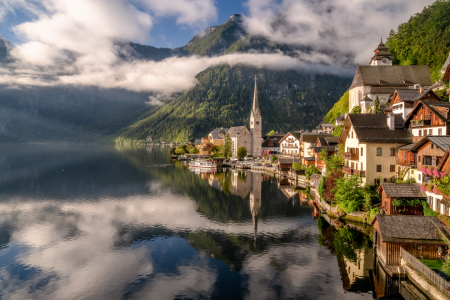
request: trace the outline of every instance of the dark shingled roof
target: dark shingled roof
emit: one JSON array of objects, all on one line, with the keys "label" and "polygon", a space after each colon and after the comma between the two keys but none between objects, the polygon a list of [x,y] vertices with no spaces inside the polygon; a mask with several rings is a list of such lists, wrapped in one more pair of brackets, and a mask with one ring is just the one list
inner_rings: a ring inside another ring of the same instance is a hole
[{"label": "dark shingled roof", "polygon": [[[389,129],[387,122],[387,116],[382,114],[349,114],[349,119],[354,128],[356,135],[360,142],[396,143],[403,143],[408,144],[413,142],[413,135],[401,125],[403,121],[401,115],[395,115],[395,130]],[[345,141],[348,130],[346,125],[341,135],[341,144]]]},{"label": "dark shingled roof", "polygon": [[315,157],[304,157],[305,161],[315,161]]},{"label": "dark shingled roof", "polygon": [[383,190],[386,195],[386,197],[395,198],[425,198],[428,196],[423,192],[422,192],[420,188],[420,184],[416,183],[384,183],[381,185]]},{"label": "dark shingled roof", "polygon": [[318,137],[323,137],[330,136],[330,134],[318,133],[302,133],[301,136],[301,140],[302,142],[315,143]]},{"label": "dark shingled roof", "polygon": [[228,128],[217,128],[208,134],[211,135],[213,139],[222,139],[224,135],[225,135],[228,130]]},{"label": "dark shingled roof", "polygon": [[320,181],[322,179],[322,175],[318,174],[314,174],[310,175],[310,180],[313,181]]},{"label": "dark shingled roof", "polygon": [[418,65],[400,66],[358,66],[350,89],[361,86],[394,86],[398,87],[411,86],[415,84],[419,84],[422,86],[431,86],[432,84],[430,77],[431,73],[429,67],[425,65]]},{"label": "dark shingled roof", "polygon": [[435,84],[426,89],[424,89],[424,91],[414,98],[413,101],[421,100],[423,97],[429,93],[433,93],[438,99],[442,99],[433,91],[433,88],[435,88],[439,85]]},{"label": "dark shingled roof", "polygon": [[409,144],[401,146],[396,148],[398,150],[402,150],[411,151],[411,149],[417,144],[415,143],[411,143],[413,144]]},{"label": "dark shingled roof", "polygon": [[281,164],[289,165],[293,163],[301,163],[301,160],[297,158],[295,159],[290,158],[286,159],[278,159],[278,163]]},{"label": "dark shingled roof", "polygon": [[236,127],[231,127],[228,131],[229,136],[231,137],[235,137],[237,134],[242,132],[246,127],[247,126],[240,126]]},{"label": "dark shingled roof", "polygon": [[339,137],[329,136],[328,137],[324,137],[324,138],[328,143],[328,145],[333,144],[338,144],[339,140]]},{"label": "dark shingled roof", "polygon": [[395,91],[398,95],[399,99],[404,102],[408,102],[412,101],[417,97],[421,95],[420,90],[421,89],[400,89]]},{"label": "dark shingled roof", "polygon": [[[268,140],[264,140],[262,144],[262,147],[280,147],[280,145],[278,141],[280,140],[276,139],[266,139]],[[268,144],[271,142],[274,144],[269,146],[270,145]]]},{"label": "dark shingled roof", "polygon": [[376,219],[379,225],[381,237],[384,242],[413,242],[418,240],[425,241],[442,241],[443,235],[449,240],[449,231],[441,221],[436,217],[415,216],[409,215],[376,215]]}]

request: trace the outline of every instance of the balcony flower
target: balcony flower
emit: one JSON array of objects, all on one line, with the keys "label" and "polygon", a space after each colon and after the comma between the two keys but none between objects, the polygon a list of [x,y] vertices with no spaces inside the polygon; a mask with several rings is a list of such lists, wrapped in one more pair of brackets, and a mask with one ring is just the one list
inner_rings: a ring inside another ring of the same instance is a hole
[{"label": "balcony flower", "polygon": [[436,178],[440,178],[441,176],[440,172],[439,172],[435,169],[432,170],[432,175]]},{"label": "balcony flower", "polygon": [[427,168],[426,170],[428,175],[432,176],[433,174],[432,169],[431,168]]},{"label": "balcony flower", "polygon": [[432,192],[437,195],[442,195],[442,194],[437,188],[433,188]]},{"label": "balcony flower", "polygon": [[426,190],[426,184],[424,184],[420,185],[420,187],[421,191],[425,192]]},{"label": "balcony flower", "polygon": [[421,171],[422,173],[426,173],[427,168],[426,168],[423,166],[421,166]]}]

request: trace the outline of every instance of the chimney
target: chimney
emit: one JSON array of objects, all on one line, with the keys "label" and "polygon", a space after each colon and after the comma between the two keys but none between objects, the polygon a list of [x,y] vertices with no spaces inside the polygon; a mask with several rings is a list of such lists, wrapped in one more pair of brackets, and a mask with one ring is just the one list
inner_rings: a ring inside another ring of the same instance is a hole
[{"label": "chimney", "polygon": [[414,84],[414,89],[420,89],[421,88],[420,84]]},{"label": "chimney", "polygon": [[387,116],[387,124],[390,130],[395,130],[395,114],[389,113]]},{"label": "chimney", "polygon": [[424,88],[422,86],[420,89],[420,93],[421,95],[424,91]]}]

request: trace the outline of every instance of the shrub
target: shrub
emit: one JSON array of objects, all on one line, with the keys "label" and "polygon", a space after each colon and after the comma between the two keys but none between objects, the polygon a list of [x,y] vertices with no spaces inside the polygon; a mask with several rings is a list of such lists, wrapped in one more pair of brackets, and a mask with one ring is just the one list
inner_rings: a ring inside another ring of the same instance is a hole
[{"label": "shrub", "polygon": [[307,168],[306,167],[305,174],[306,177],[309,181],[309,179],[312,174],[321,174],[320,170],[315,167],[315,166],[312,165]]},{"label": "shrub", "polygon": [[239,160],[243,160],[247,155],[247,151],[246,147],[242,146],[238,148],[237,152],[237,156]]},{"label": "shrub", "polygon": [[275,156],[272,156],[271,159],[272,162],[274,162],[278,160],[279,159]]},{"label": "shrub", "polygon": [[351,113],[354,114],[361,114],[362,111],[360,106],[356,106],[352,109]]},{"label": "shrub", "polygon": [[301,170],[302,168],[302,164],[298,162],[297,162],[293,164],[292,167],[294,170]]}]

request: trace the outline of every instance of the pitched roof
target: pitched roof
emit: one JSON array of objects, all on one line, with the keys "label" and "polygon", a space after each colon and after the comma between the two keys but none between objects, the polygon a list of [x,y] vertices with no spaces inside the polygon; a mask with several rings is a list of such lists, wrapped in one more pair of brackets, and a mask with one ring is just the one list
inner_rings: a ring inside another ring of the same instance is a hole
[{"label": "pitched roof", "polygon": [[245,128],[246,130],[246,126],[238,126],[236,127],[231,127],[228,131],[228,133],[230,137],[234,137],[239,133],[241,133]]},{"label": "pitched roof", "polygon": [[319,174],[311,174],[310,176],[310,180],[315,181],[319,181],[321,180],[323,176]]},{"label": "pitched roof", "polygon": [[358,66],[350,89],[361,86],[393,86],[400,87],[411,86],[415,84],[419,84],[422,86],[428,86],[432,85],[430,77],[430,70],[428,66],[424,65],[412,65],[408,66]]},{"label": "pitched roof", "polygon": [[328,145],[333,144],[338,144],[339,140],[339,137],[329,136],[323,138],[327,141]]},{"label": "pitched roof", "polygon": [[398,150],[402,150],[411,151],[411,149],[417,144],[415,143],[410,143],[412,144],[408,144],[395,148]]},{"label": "pitched roof", "polygon": [[255,78],[255,84],[254,93],[252,109],[252,114],[256,115],[260,115],[259,102],[257,90],[257,86],[256,75]]},{"label": "pitched roof", "polygon": [[224,135],[225,135],[228,130],[228,128],[217,128],[208,134],[214,139],[222,139]]},{"label": "pitched roof", "polygon": [[325,127],[334,127],[334,125],[332,124],[320,124],[320,128]]},{"label": "pitched roof", "polygon": [[419,240],[426,241],[442,241],[443,235],[449,240],[449,231],[442,222],[441,223],[437,217],[431,217],[407,215],[377,215],[372,223],[377,220],[379,225],[381,237],[384,242],[413,242]]},{"label": "pitched roof", "polygon": [[414,100],[417,96],[421,95],[420,90],[421,89],[396,89],[395,94],[396,92],[400,100],[404,102],[409,102]]},{"label": "pitched roof", "polygon": [[289,135],[292,135],[295,139],[300,140],[301,136],[301,132],[289,132],[280,140],[280,144],[285,138],[289,137]]},{"label": "pitched roof", "polygon": [[301,141],[304,142],[311,143],[315,143],[318,137],[323,137],[330,136],[330,134],[318,133],[302,133],[301,136]]},{"label": "pitched roof", "polygon": [[[280,147],[279,140],[277,139],[267,139],[263,141],[262,146],[263,147]],[[272,145],[269,145],[269,143],[272,143]]]},{"label": "pitched roof", "polygon": [[430,88],[424,89],[424,91],[414,98],[413,101],[421,100],[423,97],[429,93],[433,93],[439,100],[441,99],[433,90],[433,88],[435,88],[439,85],[431,85],[433,86],[428,87]]},{"label": "pitched roof", "polygon": [[278,159],[278,163],[280,164],[284,164],[289,165],[293,163],[301,163],[301,160],[297,158],[293,159],[291,158],[287,158],[289,159]]},{"label": "pitched roof", "polygon": [[387,121],[387,116],[383,114],[349,114],[339,140],[340,143],[344,143],[347,137],[351,124],[353,127],[359,142],[380,143],[405,143],[407,144],[412,143],[413,135],[401,125],[403,121],[401,115],[395,115],[395,130],[391,130],[388,126]]},{"label": "pitched roof", "polygon": [[444,122],[448,123],[449,121],[450,123],[450,114],[449,112],[446,116],[440,112],[437,108],[443,108],[449,110],[450,110],[450,102],[439,102],[435,101],[419,100],[419,102],[418,103],[408,115],[405,120],[403,126],[405,127],[409,127],[410,119],[414,116],[418,109],[423,105],[425,106]]},{"label": "pitched roof", "polygon": [[416,143],[414,147],[411,148],[412,151],[417,151],[429,142],[433,143],[434,144],[443,151],[445,152],[450,146],[450,136],[424,136],[420,141]]},{"label": "pitched roof", "polygon": [[380,189],[382,188],[387,197],[398,198],[426,198],[427,196],[420,188],[420,184],[416,183],[382,183],[380,187]]}]

